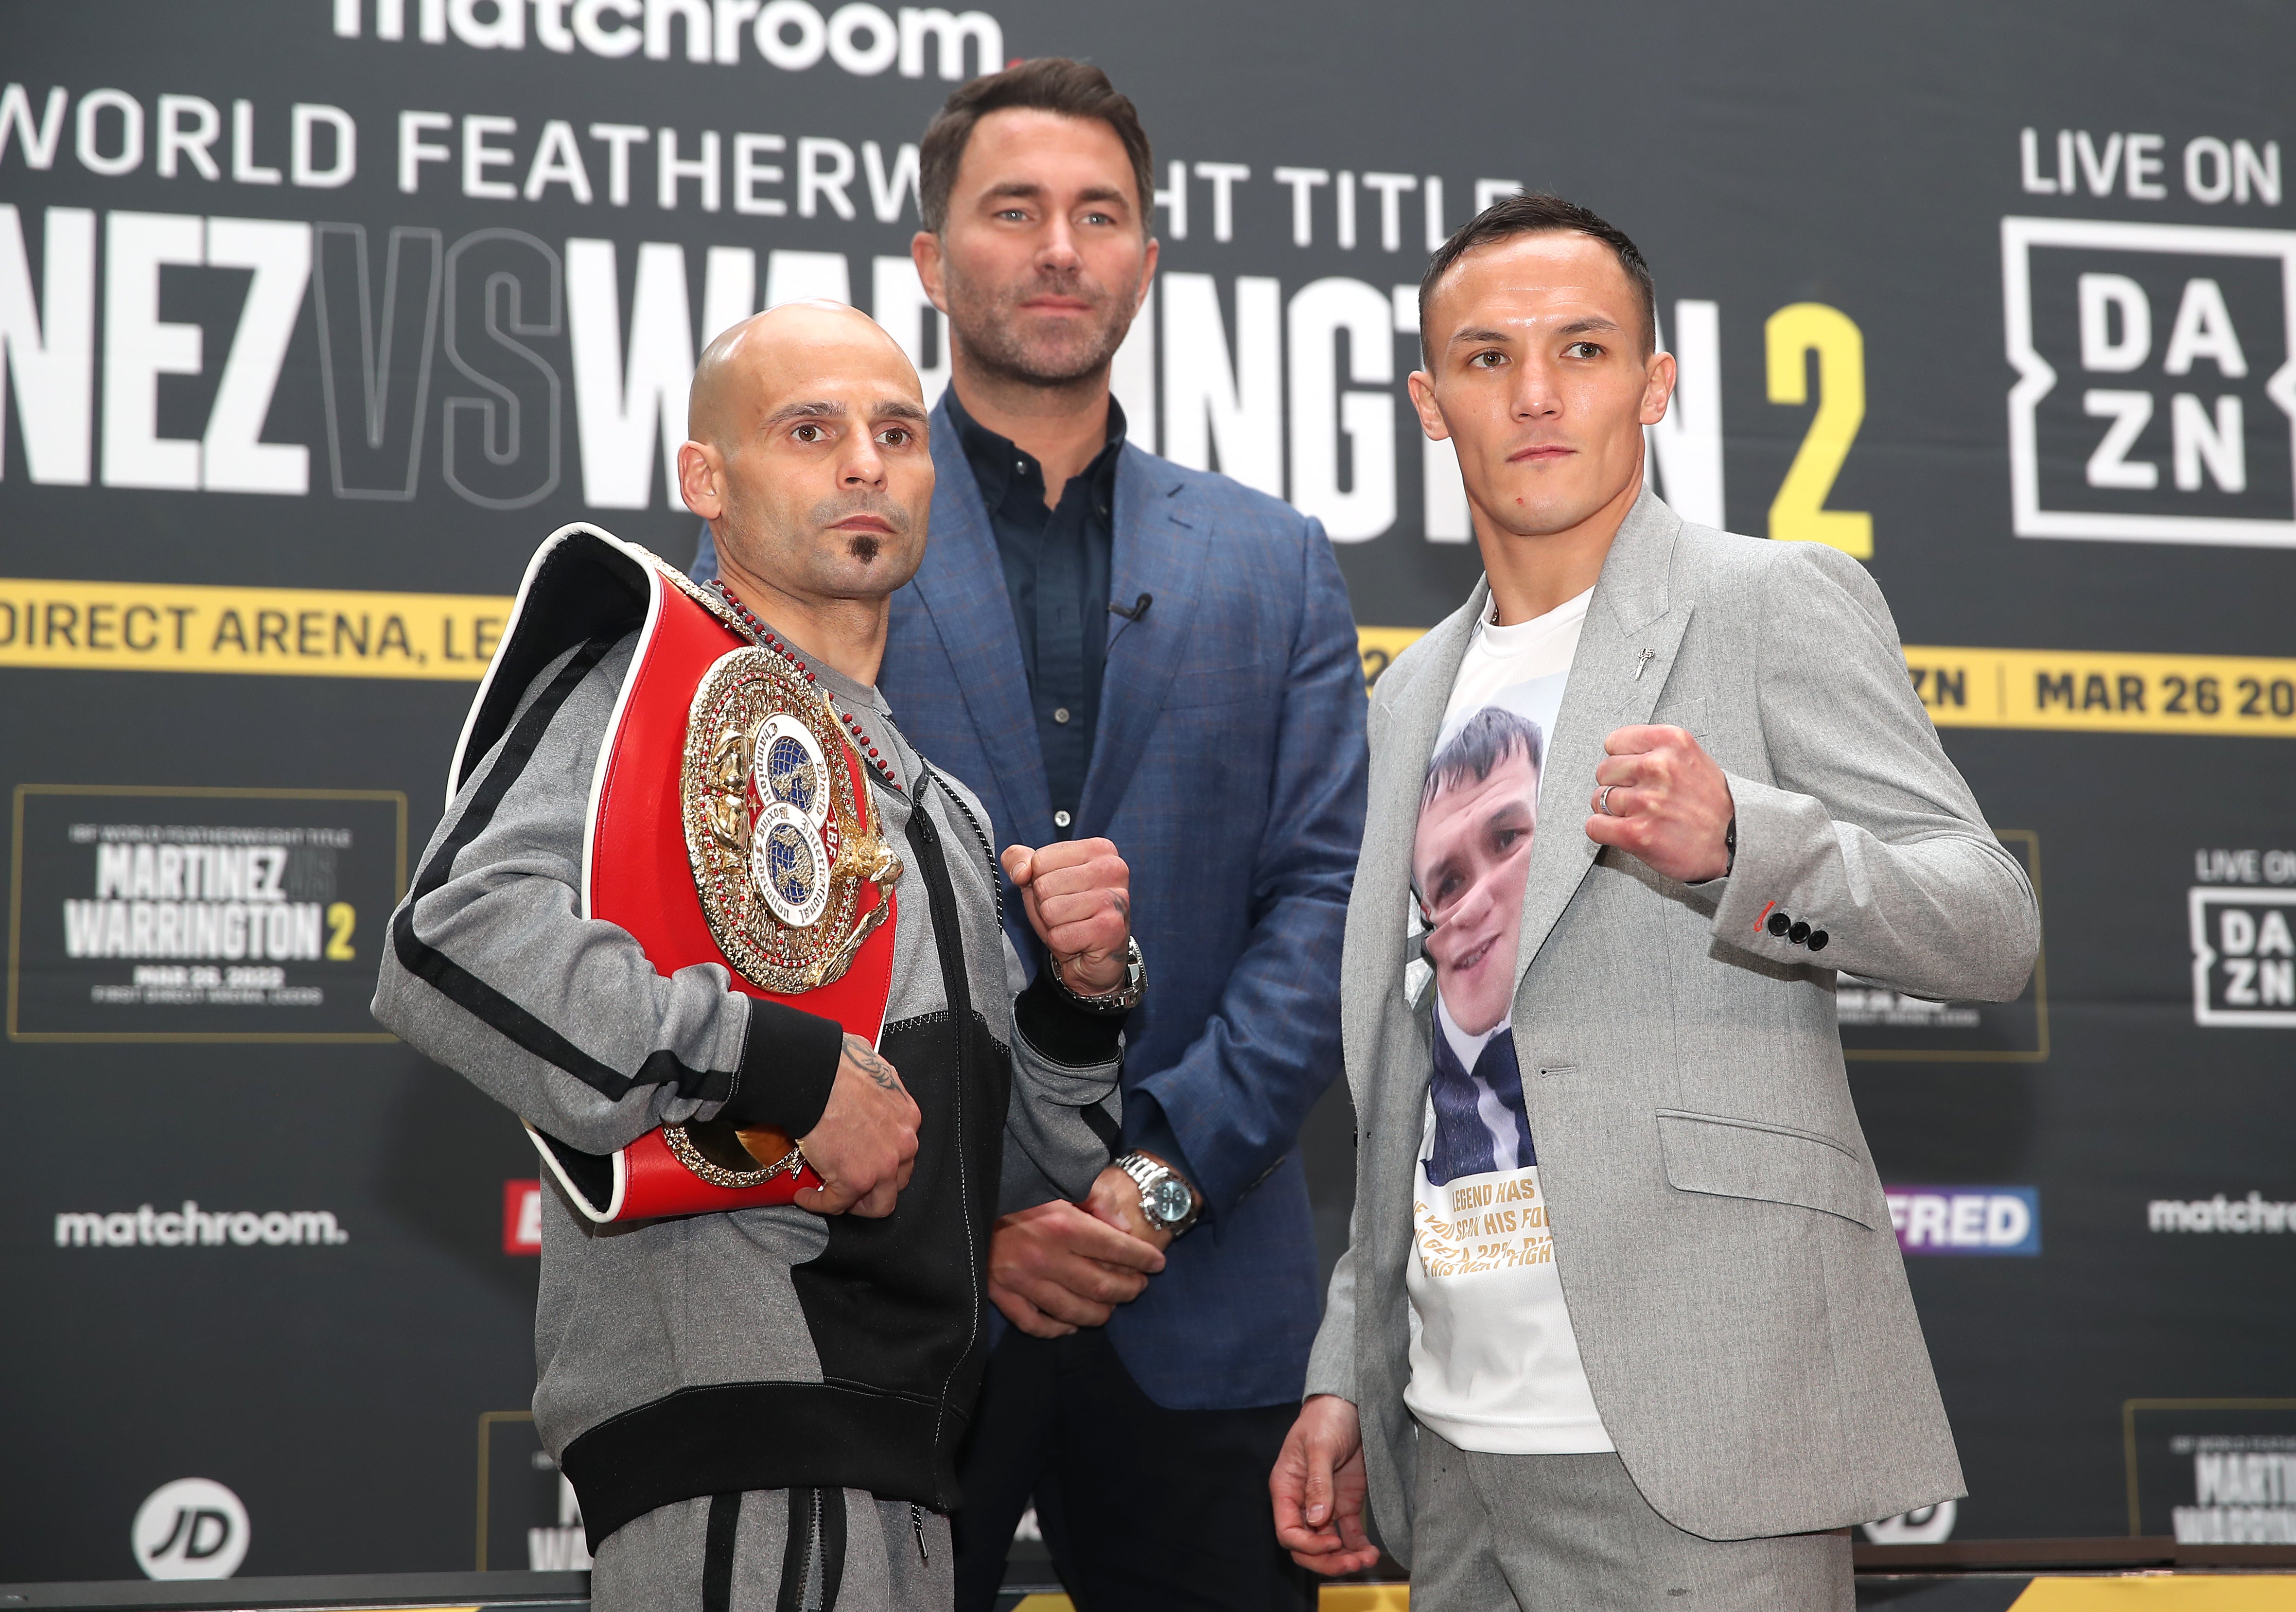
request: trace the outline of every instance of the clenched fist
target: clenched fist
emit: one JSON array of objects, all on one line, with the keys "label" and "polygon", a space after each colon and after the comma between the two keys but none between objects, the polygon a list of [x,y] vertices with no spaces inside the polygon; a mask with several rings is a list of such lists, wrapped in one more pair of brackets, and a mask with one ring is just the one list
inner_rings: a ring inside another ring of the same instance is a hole
[{"label": "clenched fist", "polygon": [[1007,874],[1022,896],[1029,922],[1046,946],[1062,981],[1078,995],[1099,995],[1119,989],[1126,981],[1129,926],[1128,867],[1107,839],[1090,839],[1056,842],[1036,850],[1018,846],[1007,847],[1000,860]]},{"label": "clenched fist", "polygon": [[1663,876],[1692,883],[1720,878],[1731,865],[1726,838],[1734,817],[1734,805],[1725,773],[1687,731],[1675,726],[1639,725],[1615,729],[1605,741],[1606,757],[1597,766],[1586,831],[1591,840],[1632,854]]}]

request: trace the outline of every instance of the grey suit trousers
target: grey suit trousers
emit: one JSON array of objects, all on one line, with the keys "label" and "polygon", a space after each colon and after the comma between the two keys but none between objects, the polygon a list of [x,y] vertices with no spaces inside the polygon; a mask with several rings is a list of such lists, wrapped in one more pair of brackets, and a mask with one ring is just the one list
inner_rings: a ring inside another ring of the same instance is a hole
[{"label": "grey suit trousers", "polygon": [[1501,1455],[1464,1451],[1423,1426],[1418,1431],[1412,1612],[1853,1612],[1851,1544],[1847,1530],[1715,1542],[1678,1529],[1650,1508],[1616,1454]]}]

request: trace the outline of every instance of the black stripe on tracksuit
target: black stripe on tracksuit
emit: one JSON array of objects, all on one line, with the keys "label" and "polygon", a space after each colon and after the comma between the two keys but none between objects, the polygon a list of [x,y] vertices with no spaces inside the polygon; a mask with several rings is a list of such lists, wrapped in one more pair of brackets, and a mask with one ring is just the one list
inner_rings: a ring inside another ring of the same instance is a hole
[{"label": "black stripe on tracksuit", "polygon": [[[742,1067],[736,1070],[695,1070],[667,1050],[654,1051],[631,1076],[591,1056],[499,990],[421,938],[413,916],[418,902],[445,886],[461,853],[483,833],[534,756],[552,722],[579,684],[620,639],[619,634],[594,636],[584,642],[515,723],[485,778],[466,801],[462,818],[419,872],[411,898],[400,906],[392,925],[393,949],[404,968],[514,1043],[617,1101],[636,1086],[665,1084],[690,1100],[728,1102],[728,1119],[796,1124],[808,1130],[826,1101],[842,1036],[834,1022],[783,1004],[752,999]],[[764,1060],[781,1065],[781,1091],[758,1082],[751,1101],[742,1101],[750,1067]]]},{"label": "black stripe on tracksuit", "polygon": [[[848,1518],[845,1491],[836,1488],[794,1488],[787,1491],[782,1564],[775,1612],[839,1612],[848,1543]],[[739,1520],[744,1496],[739,1492],[714,1494],[707,1513],[702,1575],[701,1612],[731,1612]],[[808,1603],[809,1583],[818,1576],[819,1600]]]},{"label": "black stripe on tracksuit", "polygon": [[[574,691],[619,640],[601,635],[588,640],[578,650],[512,728],[487,776],[467,800],[461,820],[420,871],[411,898],[400,906],[393,926],[393,945],[400,962],[407,970],[521,1047],[618,1101],[648,1076],[644,1068],[635,1080],[585,1052],[515,1002],[421,938],[413,920],[416,904],[448,882],[456,857],[485,831],[527,766],[555,716]],[[647,1062],[669,1064],[654,1080],[675,1074],[684,1092],[688,1082],[702,1086],[714,1073],[686,1070],[671,1053],[658,1052]],[[731,1080],[729,1074],[714,1074],[721,1088]]]},{"label": "black stripe on tracksuit", "polygon": [[947,1512],[955,1505],[955,1464],[986,1360],[982,1280],[1012,1076],[1009,1053],[972,1007],[959,911],[937,827],[921,804],[911,817],[906,841],[928,898],[946,996],[952,1009],[887,1027],[882,1045],[924,1116],[914,1175],[889,1218],[829,1217],[824,1250],[790,1272],[817,1356],[834,1374],[819,1382],[770,1380],[688,1387],[619,1413],[581,1433],[563,1452],[561,1466],[578,1493],[593,1551],[619,1526],[659,1507],[702,1496],[758,1490],[853,1489]]},{"label": "black stripe on tracksuit", "polygon": [[731,1612],[732,1585],[736,1541],[742,1496],[739,1492],[713,1495],[707,1517],[702,1581],[701,1612]]}]

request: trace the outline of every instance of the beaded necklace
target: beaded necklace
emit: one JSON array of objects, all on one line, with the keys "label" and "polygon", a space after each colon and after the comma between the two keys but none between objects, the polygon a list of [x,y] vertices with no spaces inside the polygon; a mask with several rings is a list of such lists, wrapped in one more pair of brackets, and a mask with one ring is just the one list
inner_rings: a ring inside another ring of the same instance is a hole
[{"label": "beaded necklace", "polygon": [[853,744],[880,780],[898,795],[907,795],[890,765],[858,726],[855,716],[841,710],[829,691],[817,683],[816,676],[785,642],[780,640],[720,578],[709,585],[724,599],[754,643],[780,656],[820,692],[852,738]]},{"label": "beaded necklace", "polygon": [[[840,710],[828,690],[819,685],[816,674],[746,607],[721,577],[708,585],[733,611],[744,633],[758,646],[778,654],[819,691],[849,732],[877,777],[898,795],[908,796],[889,765],[857,726],[855,716]],[[986,830],[965,799],[919,755],[922,782],[937,782],[965,818],[984,855],[999,929],[1003,929],[1004,915],[1001,867]]]}]

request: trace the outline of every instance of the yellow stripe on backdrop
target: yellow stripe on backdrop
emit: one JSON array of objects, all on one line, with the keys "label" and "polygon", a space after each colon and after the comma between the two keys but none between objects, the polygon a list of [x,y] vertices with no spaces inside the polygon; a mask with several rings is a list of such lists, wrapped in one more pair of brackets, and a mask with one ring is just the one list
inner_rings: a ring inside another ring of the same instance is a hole
[{"label": "yellow stripe on backdrop", "polygon": [[0,580],[0,667],[410,678],[475,682],[481,675],[511,610],[508,597],[283,588],[12,579]]},{"label": "yellow stripe on backdrop", "polygon": [[1377,1584],[1374,1585],[1327,1585],[1320,1589],[1318,1612],[1407,1612],[1409,1602],[1408,1586],[1400,1584]]},{"label": "yellow stripe on backdrop", "polygon": [[[2296,659],[2226,656],[1910,646],[1902,649],[1917,693],[1937,726],[2296,738]],[[1365,677],[1372,683],[1424,629],[1370,626],[1358,629]]]},{"label": "yellow stripe on backdrop", "polygon": [[2296,1576],[2278,1575],[2155,1574],[2103,1576],[2037,1578],[2012,1605],[2012,1612],[2285,1612],[2296,1604]]},{"label": "yellow stripe on backdrop", "polygon": [[2212,736],[2296,737],[2296,659],[2173,654],[1905,647],[1904,652],[1918,693],[1937,725],[2049,730],[2207,734]]},{"label": "yellow stripe on backdrop", "polygon": [[[0,667],[477,681],[511,615],[508,596],[0,578]],[[2296,659],[1908,646],[1904,651],[1917,692],[1938,726],[2296,738]],[[1365,680],[1375,679],[1425,629],[1368,626],[1358,629]]]},{"label": "yellow stripe on backdrop", "polygon": [[1426,629],[1368,626],[1358,626],[1358,636],[1364,670],[1367,683],[1376,683],[1378,677],[1403,650],[1425,634]]}]

